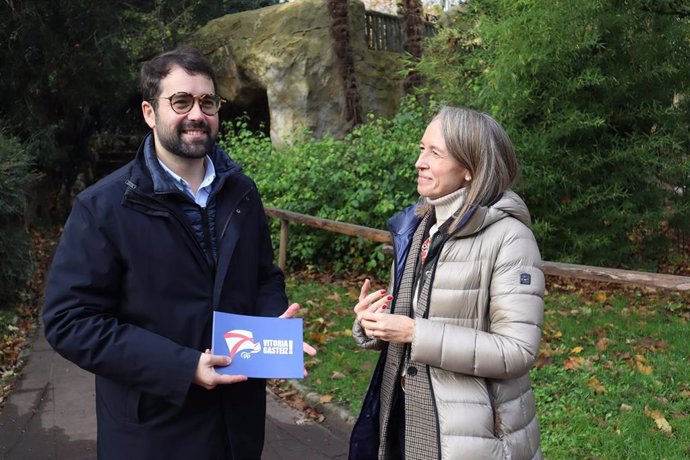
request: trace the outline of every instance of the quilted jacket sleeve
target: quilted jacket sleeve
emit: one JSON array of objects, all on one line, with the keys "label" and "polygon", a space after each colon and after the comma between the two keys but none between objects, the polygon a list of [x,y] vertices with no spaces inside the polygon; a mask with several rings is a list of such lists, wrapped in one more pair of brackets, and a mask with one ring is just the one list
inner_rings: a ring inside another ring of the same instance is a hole
[{"label": "quilted jacket sleeve", "polygon": [[353,338],[359,347],[366,349],[379,350],[383,349],[384,342],[374,338],[368,337],[365,333],[363,328],[355,320],[353,323],[352,330]]}]

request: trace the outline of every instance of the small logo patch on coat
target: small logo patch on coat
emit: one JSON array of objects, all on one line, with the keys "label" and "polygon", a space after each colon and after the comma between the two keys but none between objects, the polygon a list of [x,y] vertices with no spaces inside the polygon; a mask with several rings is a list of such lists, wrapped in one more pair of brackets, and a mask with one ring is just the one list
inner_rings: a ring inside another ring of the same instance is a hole
[{"label": "small logo patch on coat", "polygon": [[527,273],[524,273],[520,274],[520,284],[526,285],[530,285],[531,283],[531,275]]}]

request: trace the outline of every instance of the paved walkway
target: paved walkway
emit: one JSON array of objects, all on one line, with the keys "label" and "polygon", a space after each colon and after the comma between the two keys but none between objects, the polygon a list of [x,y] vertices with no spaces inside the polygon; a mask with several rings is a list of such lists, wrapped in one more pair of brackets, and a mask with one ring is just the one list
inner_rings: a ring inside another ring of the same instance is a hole
[{"label": "paved walkway", "polygon": [[[91,460],[96,458],[96,429],[94,381],[93,376],[65,360],[52,350],[45,340],[41,331],[36,337],[21,379],[15,387],[0,415],[0,460]],[[263,460],[322,460],[347,458],[347,434],[336,429],[337,423],[329,429],[325,426],[306,420],[301,412],[295,410],[271,393],[267,393],[267,429]]]}]

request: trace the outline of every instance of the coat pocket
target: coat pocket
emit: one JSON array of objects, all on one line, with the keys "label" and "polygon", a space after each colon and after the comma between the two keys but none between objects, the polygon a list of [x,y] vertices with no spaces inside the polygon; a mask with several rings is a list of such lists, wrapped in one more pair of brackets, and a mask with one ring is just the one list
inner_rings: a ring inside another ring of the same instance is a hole
[{"label": "coat pocket", "polygon": [[111,423],[119,424],[126,423],[134,424],[138,423],[138,406],[141,393],[126,385],[120,384],[98,376],[96,378],[96,391],[97,409],[99,420],[103,418],[105,426]]},{"label": "coat pocket", "polygon": [[136,407],[136,412],[135,414],[137,423],[143,424],[163,415],[169,409],[170,404],[161,398],[145,393],[137,392],[138,396],[135,407]]}]

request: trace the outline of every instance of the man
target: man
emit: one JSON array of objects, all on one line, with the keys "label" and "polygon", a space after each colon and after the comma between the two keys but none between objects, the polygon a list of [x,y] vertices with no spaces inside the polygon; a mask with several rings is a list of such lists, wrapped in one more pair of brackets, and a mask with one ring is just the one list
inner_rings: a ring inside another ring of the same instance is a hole
[{"label": "man", "polygon": [[141,76],[143,117],[152,131],[144,139],[134,160],[76,197],[49,274],[43,316],[47,341],[63,356],[96,375],[96,397],[98,428],[98,454],[100,459],[233,459],[260,458],[263,445],[266,405],[265,380],[236,375],[219,375],[213,367],[231,364],[228,357],[209,354],[213,310],[258,316],[293,316],[299,307],[296,303],[287,308],[283,274],[273,263],[273,254],[264,210],[254,182],[215,143],[219,128],[218,113],[222,100],[218,95],[214,72],[209,62],[193,48],[183,47],[158,56],[143,66]]}]

